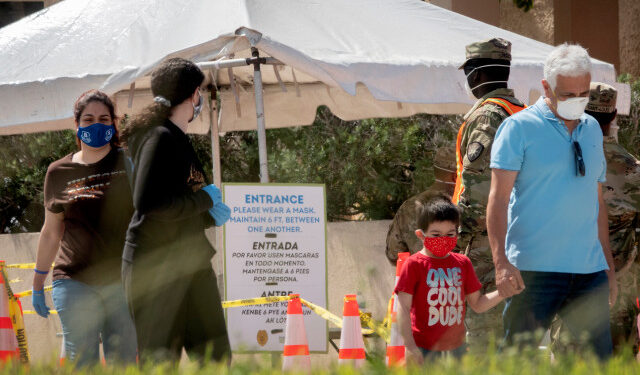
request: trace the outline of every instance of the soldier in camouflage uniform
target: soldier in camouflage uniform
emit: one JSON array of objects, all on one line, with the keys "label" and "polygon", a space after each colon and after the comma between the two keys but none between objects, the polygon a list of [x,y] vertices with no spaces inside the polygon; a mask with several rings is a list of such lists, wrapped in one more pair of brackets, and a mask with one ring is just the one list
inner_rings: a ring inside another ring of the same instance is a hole
[{"label": "soldier in camouflage uniform", "polygon": [[[492,145],[496,131],[504,119],[525,107],[523,103],[514,97],[514,92],[507,87],[511,54],[511,43],[503,39],[495,38],[488,41],[473,43],[466,47],[466,62],[459,68],[464,69],[469,89],[478,100],[468,113],[463,117],[465,121],[460,128],[457,141],[457,178],[453,201],[463,209],[461,229],[459,240],[462,252],[470,258],[483,287],[481,292],[486,293],[495,289],[495,273],[486,228],[486,209],[490,184],[491,170],[489,166]],[[483,314],[477,314],[469,310],[466,315],[467,339],[471,349],[484,349],[492,337],[498,339],[503,336],[502,319],[501,315],[504,305],[500,304],[495,308]]]},{"label": "soldier in camouflage uniform", "polygon": [[[614,347],[617,351],[626,345],[633,345],[637,347],[638,335],[635,316],[638,310],[634,307],[640,292],[639,285],[640,269],[637,238],[640,225],[640,161],[618,144],[616,135],[617,127],[611,128],[616,116],[616,103],[617,91],[612,86],[592,81],[590,89],[590,97],[585,112],[598,120],[604,135],[604,151],[607,164],[606,181],[603,185],[603,197],[608,209],[610,242],[615,265],[616,277],[619,287],[619,295],[615,305],[611,309],[611,330]],[[556,321],[552,330],[554,339],[559,337],[558,322]]]},{"label": "soldier in camouflage uniform", "polygon": [[398,210],[389,229],[387,237],[386,255],[390,262],[395,265],[399,252],[409,252],[413,254],[417,252],[422,248],[422,244],[415,234],[415,230],[417,227],[416,219],[418,203],[426,204],[432,198],[439,194],[445,194],[451,196],[453,193],[456,176],[456,170],[455,149],[452,147],[441,147],[435,153],[433,167],[435,178],[435,182],[425,191],[411,197],[404,202]]},{"label": "soldier in camouflage uniform", "polygon": [[[414,253],[420,250],[422,245],[415,235],[416,222],[415,213],[416,201],[425,202],[435,194],[444,192],[454,196],[454,201],[463,209],[461,230],[456,251],[462,252],[470,258],[478,276],[483,285],[482,294],[495,289],[495,281],[494,268],[486,230],[486,208],[490,183],[491,171],[489,167],[491,148],[496,131],[503,120],[514,112],[524,108],[524,104],[514,97],[513,90],[507,88],[511,55],[511,43],[503,39],[495,38],[486,41],[478,42],[466,46],[466,61],[461,67],[467,76],[468,92],[479,99],[464,117],[465,122],[461,127],[456,144],[458,157],[452,161],[449,156],[449,163],[436,163],[445,166],[450,171],[458,171],[449,176],[449,185],[441,184],[405,201],[396,214],[390,228],[387,238],[387,256],[394,264],[399,252],[407,251]],[[503,304],[481,315],[467,309],[466,321],[468,341],[472,346],[485,348],[491,336],[498,338],[503,336],[501,312]],[[451,181],[456,181],[453,192],[451,188]],[[448,186],[448,191],[442,188]]]}]

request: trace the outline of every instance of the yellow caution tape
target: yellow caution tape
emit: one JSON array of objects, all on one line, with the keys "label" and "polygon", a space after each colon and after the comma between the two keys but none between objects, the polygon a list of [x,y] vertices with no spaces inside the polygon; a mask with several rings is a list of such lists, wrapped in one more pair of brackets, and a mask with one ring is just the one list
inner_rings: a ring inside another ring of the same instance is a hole
[{"label": "yellow caution tape", "polygon": [[[376,333],[387,342],[389,342],[389,336],[391,317],[392,296],[389,302],[386,316],[382,322],[378,322],[371,318],[370,314],[365,314],[359,311],[361,323],[365,325],[370,329],[363,328],[363,334],[369,334]],[[294,297],[289,296],[275,296],[271,297],[262,297],[229,301],[222,301],[222,307],[226,308],[264,304],[287,301]],[[304,299],[300,298],[302,304],[309,308],[322,318],[330,322],[340,328],[342,328],[342,319],[329,311]],[[25,269],[33,269],[37,265],[34,263],[15,264],[5,265],[6,268]],[[32,289],[15,294],[9,293],[10,297],[16,301],[20,298],[32,295]],[[25,350],[24,357],[28,363],[28,352],[26,352],[26,337],[22,334],[24,338],[24,346]],[[31,310],[25,310],[23,314],[36,314]],[[46,286],[43,291],[51,291],[53,286]],[[50,310],[50,313],[57,314],[56,310]],[[21,281],[20,279],[16,279],[9,282],[16,282]],[[10,290],[8,283],[5,283],[8,290]],[[2,269],[3,277],[7,279]],[[21,361],[23,357],[23,353],[21,351]],[[22,329],[24,332],[24,325]]]},{"label": "yellow caution tape", "polygon": [[[35,311],[31,310],[23,310],[23,314],[33,315],[34,314],[38,314]],[[58,314],[57,310],[54,310],[50,309],[49,312],[51,314],[57,315]]]},{"label": "yellow caution tape", "polygon": [[389,343],[390,341],[390,334],[389,330],[380,323],[371,318],[370,314],[365,314],[359,311],[360,317],[361,322],[370,328],[374,332],[379,336],[386,342]]},{"label": "yellow caution tape", "polygon": [[[11,264],[5,265],[6,268],[23,269],[33,269],[36,267],[36,263],[19,263],[15,264]],[[55,264],[52,264],[52,268],[53,266]]]},{"label": "yellow caution tape", "polygon": [[24,364],[29,364],[29,356],[27,340],[23,317],[20,306],[18,300],[15,296],[9,300],[9,304],[10,316],[18,344],[20,362]]},{"label": "yellow caution tape", "polygon": [[222,307],[225,308],[254,305],[261,304],[265,304],[286,301],[295,298],[291,296],[273,296],[271,297],[262,297],[246,299],[227,301],[222,301]]},{"label": "yellow caution tape", "polygon": [[382,323],[382,324],[386,329],[390,330],[391,326],[392,315],[394,306],[393,307],[395,293],[391,295],[393,296],[389,299],[387,310],[387,314],[384,319]]},{"label": "yellow caution tape", "polygon": [[2,263],[0,263],[0,279],[1,277],[5,286],[5,291],[9,299],[13,298],[15,296],[14,295],[8,283],[4,282],[4,281],[8,279],[6,273],[5,268],[6,266]]},{"label": "yellow caution tape", "polygon": [[31,269],[35,268],[35,263],[24,263],[20,264],[12,264],[6,265],[6,268],[26,269]]},{"label": "yellow caution tape", "polygon": [[9,303],[9,314],[18,344],[20,362],[24,364],[29,364],[29,359],[28,346],[22,313],[18,298],[13,293],[9,285],[4,263],[0,263],[0,277],[3,279]]},{"label": "yellow caution tape", "polygon": [[300,298],[302,304],[303,304],[313,311],[319,316],[324,319],[332,323],[338,327],[342,329],[342,319],[320,306],[314,304],[302,298]]},{"label": "yellow caution tape", "polygon": [[[335,325],[339,328],[342,328],[342,319],[329,311],[320,306],[314,304],[302,298],[300,298],[302,304],[303,304],[313,311],[319,316]],[[374,333],[374,330],[363,328],[362,333],[366,335]]]},{"label": "yellow caution tape", "polygon": [[[33,291],[31,290],[27,290],[19,293],[16,293],[14,294],[16,298],[20,298],[32,295]],[[45,288],[44,286],[44,291],[47,292],[52,290],[52,286],[46,286]]]},{"label": "yellow caution tape", "polygon": [[[380,323],[371,318],[370,315],[360,312],[360,316],[361,322],[370,328],[363,328],[362,333],[366,335],[375,333],[387,342],[389,342],[389,330],[390,314],[387,315],[382,323]],[[271,297],[261,297],[228,301],[222,301],[222,307],[225,308],[247,306],[287,301],[295,298],[291,296],[273,296]],[[302,303],[322,318],[330,322],[339,328],[342,328],[342,319],[324,308],[308,301],[300,297]],[[19,298],[32,295],[32,289],[15,294],[15,297]],[[35,311],[25,309],[24,314],[35,314]],[[48,286],[43,289],[47,291],[52,290],[52,286]],[[56,310],[50,310],[50,313],[57,314]]]},{"label": "yellow caution tape", "polygon": [[[222,301],[222,307],[225,308],[236,307],[287,301],[294,298],[290,296],[276,296],[272,297],[262,297],[229,301]],[[377,334],[387,342],[389,342],[389,331],[387,327],[384,323],[378,323],[369,316],[361,312],[360,313],[361,322],[369,327],[370,329],[363,328],[362,333],[365,334],[371,334],[375,332]],[[329,311],[302,298],[300,298],[302,304],[303,304],[309,308],[322,318],[330,322],[340,328],[342,328],[342,319]]]}]

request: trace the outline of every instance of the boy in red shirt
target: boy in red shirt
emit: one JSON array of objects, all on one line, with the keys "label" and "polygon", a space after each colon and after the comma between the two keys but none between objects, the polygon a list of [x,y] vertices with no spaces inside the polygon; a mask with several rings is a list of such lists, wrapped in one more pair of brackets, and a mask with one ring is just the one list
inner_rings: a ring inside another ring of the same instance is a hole
[{"label": "boy in red shirt", "polygon": [[442,196],[433,199],[425,205],[418,208],[417,223],[419,227],[414,233],[424,244],[422,250],[408,258],[401,272],[395,291],[399,299],[398,322],[407,350],[407,360],[422,363],[426,356],[449,351],[455,356],[461,356],[465,350],[465,300],[476,313],[484,312],[497,305],[503,298],[495,291],[484,295],[480,293],[481,286],[469,258],[462,254],[451,252],[456,246],[460,214],[459,209],[446,197]]}]

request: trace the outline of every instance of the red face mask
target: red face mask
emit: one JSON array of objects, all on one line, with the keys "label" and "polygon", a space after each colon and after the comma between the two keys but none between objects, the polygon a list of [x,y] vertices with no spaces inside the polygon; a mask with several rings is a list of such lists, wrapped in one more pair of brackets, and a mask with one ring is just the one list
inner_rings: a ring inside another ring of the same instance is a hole
[{"label": "red face mask", "polygon": [[451,237],[445,236],[440,237],[425,237],[423,242],[425,249],[429,250],[431,253],[437,257],[443,257],[445,256],[454,249],[457,243],[457,236]]}]

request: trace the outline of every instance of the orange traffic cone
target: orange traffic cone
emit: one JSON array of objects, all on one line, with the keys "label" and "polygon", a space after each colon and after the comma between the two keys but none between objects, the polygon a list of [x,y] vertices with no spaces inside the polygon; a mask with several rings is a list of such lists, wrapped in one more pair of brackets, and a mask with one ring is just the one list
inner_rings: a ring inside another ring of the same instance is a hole
[{"label": "orange traffic cone", "polygon": [[[386,363],[388,367],[404,365],[405,359],[405,350],[404,341],[400,333],[397,322],[398,298],[395,293],[392,300],[390,313],[391,317],[390,343],[387,345],[386,358]],[[406,259],[410,256],[409,252],[398,253],[398,261],[397,259],[395,286],[397,284],[400,273]]]},{"label": "orange traffic cone", "polygon": [[66,350],[64,337],[63,337],[60,351],[59,362],[59,366],[64,366],[64,365],[66,361]]},{"label": "orange traffic cone", "polygon": [[358,307],[355,294],[350,295],[345,295],[344,301],[343,316],[339,354],[339,364],[352,364],[356,367],[360,367],[364,363],[365,355],[364,345]]},{"label": "orange traffic cone", "polygon": [[284,349],[283,352],[283,359],[282,370],[286,371],[311,372],[311,367],[308,343],[305,329],[301,302],[298,294],[291,294],[292,299],[288,302]]},{"label": "orange traffic cone", "polygon": [[4,277],[0,273],[0,363],[3,362],[18,358],[19,351],[18,350],[18,344],[9,312],[9,298],[5,286]]}]

